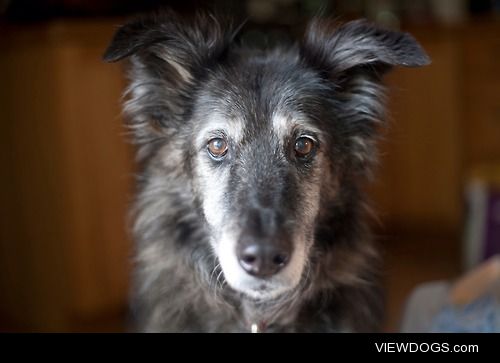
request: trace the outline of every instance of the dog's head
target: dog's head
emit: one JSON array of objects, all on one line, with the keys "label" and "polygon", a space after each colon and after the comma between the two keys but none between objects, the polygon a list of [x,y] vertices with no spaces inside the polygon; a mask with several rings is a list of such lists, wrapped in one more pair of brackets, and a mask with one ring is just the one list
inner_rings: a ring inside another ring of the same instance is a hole
[{"label": "dog's head", "polygon": [[[131,75],[130,98],[126,107],[135,131],[136,140],[147,150],[162,153],[161,158],[182,169],[192,182],[190,187],[205,220],[210,242],[230,286],[236,290],[256,299],[270,299],[295,288],[301,280],[322,214],[342,203],[343,184],[353,182],[353,176],[363,174],[373,158],[373,137],[377,123],[383,118],[381,75],[392,66],[420,66],[429,62],[425,53],[410,35],[378,28],[364,21],[351,22],[338,26],[329,21],[317,20],[311,23],[302,42],[294,47],[269,51],[249,50],[234,44],[235,31],[226,28],[211,16],[198,16],[193,22],[184,22],[169,12],[140,19],[119,29],[104,57],[109,62],[131,56]],[[151,148],[159,139],[162,148]]]}]

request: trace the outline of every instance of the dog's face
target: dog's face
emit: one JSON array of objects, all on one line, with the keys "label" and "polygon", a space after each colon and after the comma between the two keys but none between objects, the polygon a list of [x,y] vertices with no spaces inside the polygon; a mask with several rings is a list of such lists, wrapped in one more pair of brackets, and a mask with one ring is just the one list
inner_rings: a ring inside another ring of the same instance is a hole
[{"label": "dog's face", "polygon": [[215,71],[205,82],[193,108],[193,127],[191,138],[195,183],[209,231],[211,243],[230,286],[252,297],[262,299],[274,297],[296,286],[301,279],[309,248],[313,243],[315,222],[318,214],[323,177],[331,178],[328,153],[330,138],[320,123],[315,121],[321,113],[307,105],[313,103],[319,108],[325,88],[315,73],[295,63],[287,64],[280,57],[268,59],[260,56],[240,58]]},{"label": "dog's face", "polygon": [[228,283],[234,289],[252,298],[263,300],[271,299],[296,288],[305,274],[322,209],[339,202],[343,183],[355,174],[364,174],[373,156],[373,136],[376,124],[383,116],[380,75],[393,65],[417,66],[428,63],[426,55],[410,35],[375,28],[364,22],[352,22],[334,29],[329,22],[316,21],[310,26],[302,43],[289,49],[266,52],[245,50],[233,44],[234,33],[225,29],[212,18],[199,17],[194,23],[187,24],[168,13],[140,20],[125,26],[119,30],[105,56],[106,61],[115,61],[132,54],[130,98],[128,107],[138,142],[145,145],[159,138],[164,140],[161,158],[182,161],[191,182],[190,186],[205,220],[208,238]]}]

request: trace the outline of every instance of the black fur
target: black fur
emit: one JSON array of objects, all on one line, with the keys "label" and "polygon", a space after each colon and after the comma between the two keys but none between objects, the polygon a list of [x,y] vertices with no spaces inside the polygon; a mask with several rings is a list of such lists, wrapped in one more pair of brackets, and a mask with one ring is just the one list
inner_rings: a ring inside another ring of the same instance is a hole
[{"label": "black fur", "polygon": [[[430,63],[427,55],[410,35],[382,29],[361,20],[340,25],[328,20],[313,20],[300,44],[291,47],[268,50],[247,49],[234,43],[234,29],[207,15],[199,15],[190,23],[168,11],[141,18],[120,28],[104,56],[104,60],[114,62],[129,56],[130,62],[128,100],[125,107],[142,166],[135,212],[136,216],[137,263],[134,284],[134,301],[139,329],[146,331],[248,331],[253,322],[265,324],[266,331],[373,331],[379,328],[382,311],[382,299],[377,285],[379,264],[365,220],[366,211],[361,186],[375,160],[375,134],[377,124],[384,119],[382,75],[393,66],[420,66]],[[229,177],[220,206],[252,238],[284,236],[289,240],[300,230],[311,243],[308,247],[307,261],[299,285],[282,296],[269,300],[252,299],[226,285],[219,286],[217,257],[210,245],[210,229],[204,209],[202,187],[197,179],[199,154],[205,152],[196,143],[196,131],[213,112],[226,118],[244,120],[243,136],[236,142],[227,136],[232,151],[223,164],[212,160],[207,167],[220,172],[223,168]],[[310,126],[320,131],[316,154],[306,161],[292,158],[285,147],[300,135],[288,134],[285,141],[276,139],[269,123],[277,110],[306,117]],[[309,192],[318,189],[318,211],[314,212]],[[304,221],[314,214],[314,220],[309,224]]]}]

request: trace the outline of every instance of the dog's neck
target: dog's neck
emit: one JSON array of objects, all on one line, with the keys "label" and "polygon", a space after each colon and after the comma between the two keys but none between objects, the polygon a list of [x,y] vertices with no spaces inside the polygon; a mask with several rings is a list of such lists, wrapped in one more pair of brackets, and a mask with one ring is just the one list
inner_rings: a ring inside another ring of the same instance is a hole
[{"label": "dog's neck", "polygon": [[298,313],[299,307],[294,304],[290,301],[284,301],[281,303],[267,303],[248,300],[244,300],[242,304],[242,311],[241,309],[243,323],[250,333],[260,333],[265,332],[277,326],[286,326],[292,324]]}]

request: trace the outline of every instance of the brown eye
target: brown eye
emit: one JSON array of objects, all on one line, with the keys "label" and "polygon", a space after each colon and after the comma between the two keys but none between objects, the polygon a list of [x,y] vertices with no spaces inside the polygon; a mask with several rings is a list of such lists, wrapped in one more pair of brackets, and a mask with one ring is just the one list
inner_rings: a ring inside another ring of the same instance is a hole
[{"label": "brown eye", "polygon": [[306,157],[313,151],[314,146],[314,142],[311,138],[305,137],[301,137],[296,140],[294,147],[294,149],[296,156],[301,158]]},{"label": "brown eye", "polygon": [[213,138],[215,139],[211,139],[208,143],[208,150],[211,156],[217,159],[222,158],[227,153],[228,147],[227,143],[224,139],[220,138]]}]

